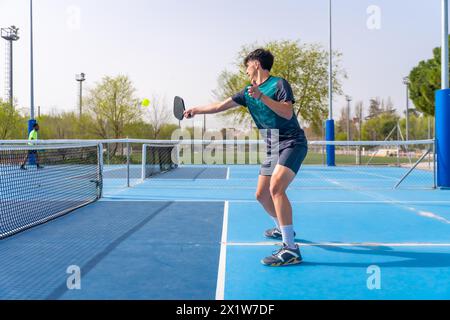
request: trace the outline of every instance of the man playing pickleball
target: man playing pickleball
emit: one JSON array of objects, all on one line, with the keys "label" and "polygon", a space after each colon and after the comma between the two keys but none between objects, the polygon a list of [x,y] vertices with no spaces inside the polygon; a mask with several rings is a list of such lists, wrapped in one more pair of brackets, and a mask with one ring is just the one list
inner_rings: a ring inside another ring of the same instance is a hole
[{"label": "man playing pickleball", "polygon": [[282,239],[283,247],[261,261],[265,266],[282,266],[298,264],[302,263],[302,257],[298,246],[295,242],[295,233],[293,227],[292,207],[285,192],[297,174],[308,152],[307,141],[304,132],[301,128],[293,108],[295,101],[290,84],[284,79],[269,75],[274,63],[274,57],[268,50],[258,49],[249,54],[244,61],[246,72],[252,84],[225,101],[201,107],[195,107],[185,111],[185,117],[190,118],[202,114],[212,114],[222,112],[235,107],[242,106],[247,107],[258,128],[262,131],[268,145],[268,157],[261,167],[257,190],[256,197],[275,222],[275,228],[265,231],[265,237],[273,239]]},{"label": "man playing pickleball", "polygon": [[[22,163],[21,167],[19,167],[23,170],[27,170],[25,166],[30,156],[34,156],[35,158],[37,169],[43,169],[43,168],[39,163],[39,159],[37,150],[29,150],[25,158]],[[33,130],[30,132],[29,137],[29,143],[27,144],[31,145],[38,140],[38,132],[40,128],[39,127],[38,123],[33,124]]]}]

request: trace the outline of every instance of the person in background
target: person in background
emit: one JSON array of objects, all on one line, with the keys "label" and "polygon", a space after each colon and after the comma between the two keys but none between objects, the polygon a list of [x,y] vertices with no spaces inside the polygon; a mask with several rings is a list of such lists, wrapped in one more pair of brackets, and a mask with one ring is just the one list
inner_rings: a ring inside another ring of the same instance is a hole
[{"label": "person in background", "polygon": [[[37,150],[29,150],[25,158],[22,163],[21,167],[19,167],[23,170],[27,170],[25,166],[30,156],[31,155],[35,157],[37,169],[43,169],[39,162],[39,158]],[[40,124],[36,123],[33,125],[33,129],[30,133],[28,139],[29,141],[28,145],[33,145],[38,139],[39,125]]]}]

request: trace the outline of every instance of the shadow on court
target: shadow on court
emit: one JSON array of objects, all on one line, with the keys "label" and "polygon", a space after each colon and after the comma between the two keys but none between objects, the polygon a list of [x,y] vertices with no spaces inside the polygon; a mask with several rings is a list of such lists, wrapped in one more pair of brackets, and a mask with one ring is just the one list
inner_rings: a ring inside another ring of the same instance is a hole
[{"label": "shadow on court", "polygon": [[[346,246],[339,247],[339,243],[332,243],[334,244],[329,246],[323,245],[315,245],[313,246],[331,252],[353,255],[367,255],[372,257],[372,263],[382,268],[433,268],[450,267],[450,253],[436,252],[423,252],[425,249],[414,251],[403,251],[399,248],[394,248],[386,246],[358,246],[350,247]],[[298,267],[307,267],[322,266],[345,267],[357,267],[355,268],[367,267],[367,263],[351,262],[308,262],[307,257],[304,263]],[[390,257],[401,258],[402,260],[398,261],[386,262],[386,257]],[[298,241],[303,244],[315,244],[312,242],[302,239]],[[377,263],[376,256],[383,257]],[[415,250],[413,246],[411,250]]]},{"label": "shadow on court", "polygon": [[[132,202],[99,202],[75,211],[63,217],[1,241],[0,246],[0,299],[182,299],[214,299],[215,295],[223,211],[223,204],[215,203]],[[81,270],[81,290],[69,290],[66,283],[69,275],[66,271],[69,266],[78,266]]]}]

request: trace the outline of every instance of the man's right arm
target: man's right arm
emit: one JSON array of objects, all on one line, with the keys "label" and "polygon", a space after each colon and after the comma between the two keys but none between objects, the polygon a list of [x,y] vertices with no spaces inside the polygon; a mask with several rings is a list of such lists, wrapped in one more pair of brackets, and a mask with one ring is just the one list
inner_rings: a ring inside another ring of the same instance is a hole
[{"label": "man's right arm", "polygon": [[226,111],[228,110],[239,106],[232,98],[228,98],[228,99],[222,102],[215,103],[208,105],[199,107],[195,107],[185,111],[185,117],[187,118],[191,118],[195,116],[195,115],[208,114],[214,114]]}]

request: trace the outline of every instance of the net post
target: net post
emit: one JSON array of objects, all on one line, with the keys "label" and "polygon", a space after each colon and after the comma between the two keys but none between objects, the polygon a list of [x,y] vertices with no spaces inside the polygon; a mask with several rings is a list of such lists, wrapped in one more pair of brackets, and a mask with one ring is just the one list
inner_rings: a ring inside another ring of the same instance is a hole
[{"label": "net post", "polygon": [[142,181],[145,181],[146,177],[146,169],[147,155],[146,150],[147,152],[147,144],[143,144],[142,149],[142,170],[141,175]]},{"label": "net post", "polygon": [[[401,166],[400,161],[400,154],[401,150],[400,145],[397,145],[397,153],[396,157],[397,161],[397,166],[399,167]],[[400,139],[400,134],[401,130],[400,129],[399,124],[397,124],[397,141],[401,140]]]},{"label": "net post", "polygon": [[[319,147],[321,148],[322,164],[324,166],[326,166],[326,144],[324,144]],[[322,124],[322,139],[325,140],[326,140],[326,121],[323,121]]]},{"label": "net post", "polygon": [[324,145],[322,145],[321,148],[322,161],[322,165],[325,166],[326,164],[326,158],[325,154],[326,154],[325,150],[326,146]]},{"label": "net post", "polygon": [[437,187],[442,188],[450,188],[450,126],[448,125],[450,122],[450,89],[444,89],[436,91],[436,138],[437,164]]},{"label": "net post", "polygon": [[127,159],[127,188],[131,187],[130,186],[130,144],[127,137],[126,147],[127,149],[127,155],[126,153]]},{"label": "net post", "polygon": [[356,156],[356,165],[361,166],[361,146],[359,146],[357,147]]},{"label": "net post", "polygon": [[[334,120],[330,120],[332,119],[326,121],[326,140],[331,142],[335,141],[335,129]],[[335,146],[333,145],[328,145],[326,146],[327,156],[327,166],[332,167],[336,166],[335,161]]]},{"label": "net post", "polygon": [[[103,160],[103,145],[104,144],[100,143],[98,145],[98,178],[101,184],[103,184],[103,165],[104,167]],[[100,187],[98,191],[98,198],[99,200],[102,196],[102,189],[104,188]]]}]

